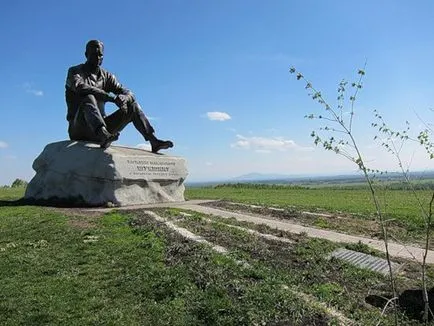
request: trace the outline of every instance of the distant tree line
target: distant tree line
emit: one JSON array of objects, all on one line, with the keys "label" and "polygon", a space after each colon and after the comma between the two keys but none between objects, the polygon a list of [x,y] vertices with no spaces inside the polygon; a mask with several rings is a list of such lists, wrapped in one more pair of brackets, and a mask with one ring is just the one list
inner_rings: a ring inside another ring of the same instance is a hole
[{"label": "distant tree line", "polygon": [[24,180],[18,178],[14,180],[10,186],[6,185],[3,186],[3,188],[7,188],[12,187],[10,188],[26,187],[28,184],[28,182]]},{"label": "distant tree line", "polygon": [[213,187],[216,188],[227,188],[252,189],[310,189],[309,187],[299,186],[301,185],[283,184],[274,184],[254,183],[225,183],[223,184],[219,184]]}]

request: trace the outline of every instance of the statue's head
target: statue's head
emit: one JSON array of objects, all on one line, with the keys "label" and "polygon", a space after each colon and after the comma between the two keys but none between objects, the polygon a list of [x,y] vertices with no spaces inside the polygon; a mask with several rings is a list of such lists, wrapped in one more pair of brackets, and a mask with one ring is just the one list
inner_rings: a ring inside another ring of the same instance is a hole
[{"label": "statue's head", "polygon": [[87,64],[94,68],[101,66],[103,59],[104,46],[102,42],[98,40],[91,40],[86,44],[86,48],[85,55],[87,59]]}]

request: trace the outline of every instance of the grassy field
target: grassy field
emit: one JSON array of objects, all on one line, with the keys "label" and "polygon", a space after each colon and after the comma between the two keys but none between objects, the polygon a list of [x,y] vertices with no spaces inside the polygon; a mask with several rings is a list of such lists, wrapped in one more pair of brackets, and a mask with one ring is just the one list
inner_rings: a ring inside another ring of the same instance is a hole
[{"label": "grassy field", "polygon": [[[219,199],[258,205],[273,205],[279,207],[293,209],[337,213],[351,213],[355,218],[372,220],[375,215],[375,208],[369,191],[365,189],[346,189],[330,187],[313,188],[299,187],[256,185],[241,184],[239,185],[225,185],[213,187],[197,188],[187,188],[185,196],[189,199]],[[416,200],[408,191],[398,190],[380,189],[377,194],[387,219],[395,219],[393,223],[404,226],[408,231],[418,233],[423,231],[424,221],[421,217],[420,210]],[[427,209],[433,190],[418,190],[417,194],[421,199],[423,206]]]},{"label": "grassy field", "polygon": [[15,200],[20,198],[24,196],[25,190],[25,188],[21,187],[0,187],[0,200]]},{"label": "grassy field", "polygon": [[[113,212],[102,215],[88,214],[76,209],[66,210],[29,206],[14,206],[12,200],[21,197],[24,189],[0,189],[0,325],[343,325],[348,318],[356,325],[393,325],[393,318],[389,311],[382,317],[381,310],[364,303],[364,297],[371,292],[387,292],[387,279],[378,274],[359,269],[325,257],[338,246],[328,241],[310,239],[303,235],[285,235],[292,243],[284,245],[270,240],[266,240],[229,226],[233,221],[226,221],[192,212],[190,217],[180,218],[180,211],[172,209],[155,209],[157,213],[216,244],[228,248],[228,254],[217,254],[209,246],[188,241],[151,218],[141,211]],[[399,277],[399,289],[418,286],[418,267],[408,262]],[[269,193],[267,198],[262,192],[261,203],[278,204]],[[419,325],[400,314],[400,325]],[[240,200],[235,194],[233,200],[254,201],[254,192]],[[193,191],[188,190],[187,195],[192,198]],[[430,268],[428,272],[431,278],[434,271]],[[212,189],[202,197],[210,196]],[[274,232],[263,228],[263,232]]]}]

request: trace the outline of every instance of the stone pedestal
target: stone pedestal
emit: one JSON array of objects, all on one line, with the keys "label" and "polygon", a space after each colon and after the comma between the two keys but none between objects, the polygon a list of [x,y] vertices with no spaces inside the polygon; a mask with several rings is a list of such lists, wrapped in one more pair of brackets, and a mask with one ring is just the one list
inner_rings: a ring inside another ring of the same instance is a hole
[{"label": "stone pedestal", "polygon": [[120,206],[184,201],[184,187],[183,183],[188,174],[185,159],[161,154],[155,154],[145,150],[112,145],[106,149],[102,149],[96,144],[88,142],[70,141],[62,141],[47,145],[39,156],[35,160],[32,167],[37,173],[29,183],[25,195],[25,199],[47,202],[45,203],[97,206],[106,205],[110,203]]}]

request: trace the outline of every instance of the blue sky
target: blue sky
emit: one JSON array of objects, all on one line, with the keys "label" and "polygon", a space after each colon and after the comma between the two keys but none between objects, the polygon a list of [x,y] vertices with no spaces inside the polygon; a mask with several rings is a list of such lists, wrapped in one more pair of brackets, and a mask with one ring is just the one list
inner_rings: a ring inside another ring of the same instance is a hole
[{"label": "blue sky", "polygon": [[[410,121],[413,133],[434,120],[434,41],[434,1],[347,1],[291,0],[255,1],[222,0],[216,1],[171,0],[157,1],[28,1],[16,0],[3,3],[0,15],[1,43],[0,114],[0,184],[10,184],[16,177],[28,180],[33,176],[32,162],[48,143],[67,139],[66,106],[64,100],[64,85],[67,68],[84,61],[84,46],[89,39],[101,39],[105,45],[104,67],[115,74],[124,85],[133,91],[161,138],[173,139],[176,147],[164,153],[187,158],[190,181],[225,179],[253,172],[298,175],[352,173],[357,169],[342,157],[313,146],[309,133],[320,126],[319,122],[305,119],[305,114],[321,112],[321,108],[307,96],[302,83],[287,72],[294,65],[318,87],[331,103],[335,104],[337,85],[343,77],[351,82],[367,60],[366,76],[363,89],[356,103],[354,132],[369,164],[384,169],[397,170],[396,162],[373,142],[374,131],[370,126],[375,108],[382,113],[389,125],[397,129],[403,128],[405,120]],[[415,144],[409,143],[402,155],[412,170],[431,170],[434,165]],[[132,126],[125,128],[117,144],[143,147],[144,141]],[[107,111],[116,109],[108,104]]]}]

